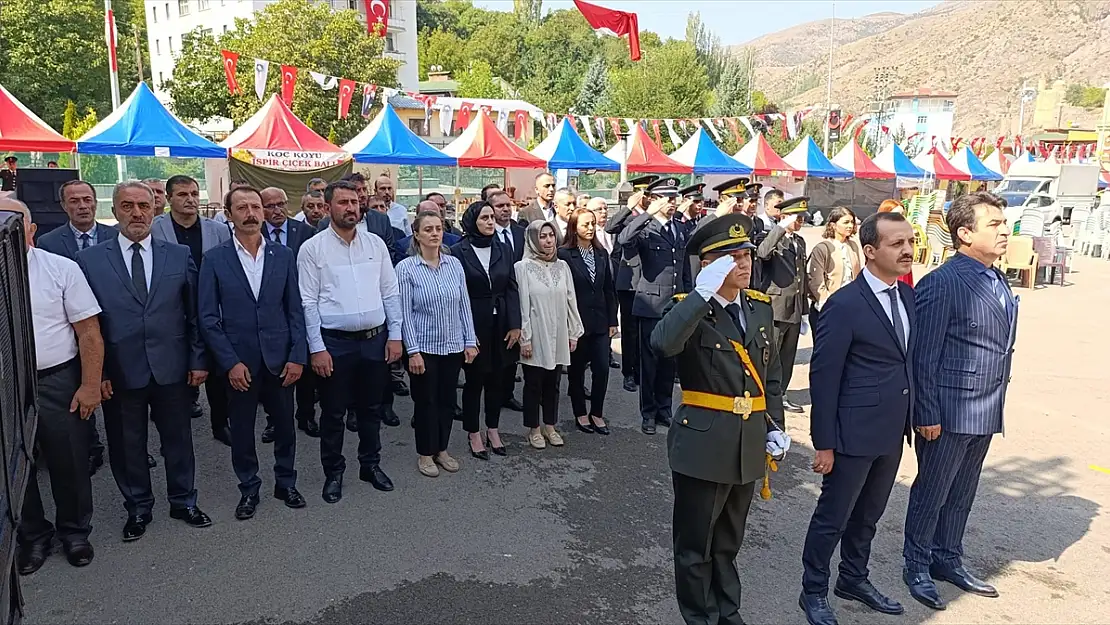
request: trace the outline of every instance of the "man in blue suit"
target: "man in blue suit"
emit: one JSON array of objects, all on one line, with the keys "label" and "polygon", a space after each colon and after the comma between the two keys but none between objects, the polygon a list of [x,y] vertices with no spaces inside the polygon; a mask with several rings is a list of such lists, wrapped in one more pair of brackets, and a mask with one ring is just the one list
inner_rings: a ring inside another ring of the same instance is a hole
[{"label": "man in blue suit", "polygon": [[210,250],[201,269],[198,291],[200,330],[214,361],[213,371],[228,380],[228,411],[231,432],[232,464],[240,483],[241,499],[234,514],[238,520],[252,519],[259,503],[260,480],[255,443],[256,408],[260,400],[270,418],[274,433],[275,481],[274,496],[291,508],[304,508],[305,500],[296,489],[295,453],[296,436],[293,424],[293,384],[300,378],[307,356],[305,324],[297,278],[297,267],[293,252],[282,243],[267,243],[261,232],[264,221],[262,195],[253,187],[243,187],[228,192],[224,207],[234,228],[234,238]]},{"label": "man in blue suit", "polygon": [[1019,301],[1012,293],[1003,274],[992,266],[1006,253],[1010,231],[1003,213],[1004,202],[993,194],[982,192],[965,195],[953,201],[946,218],[957,253],[945,264],[921,279],[915,291],[919,324],[912,354],[916,392],[914,412],[915,446],[920,470],[911,489],[905,529],[903,578],[915,600],[938,611],[945,608],[933,580],[947,581],[967,592],[997,598],[997,590],[977,577],[964,566],[962,541],[984,461],[994,434],[1002,432],[1005,396],[1010,377]]},{"label": "man in blue suit", "polygon": [[913,289],[897,279],[912,270],[914,235],[911,226],[899,213],[878,213],[863,221],[859,237],[868,262],[858,277],[832,295],[822,309],[810,370],[810,391],[812,396],[811,435],[816,454],[813,469],[824,476],[821,494],[809,525],[802,556],[804,572],[799,603],[811,625],[835,625],[837,619],[827,599],[830,559],[839,541],[842,555],[834,593],[843,599],[859,601],[879,613],[902,614],[903,607],[877,590],[868,579],[868,561],[877,523],[885,510],[901,461],[903,439],[908,440],[914,396],[911,354],[916,340]]},{"label": "man in blue suit", "polygon": [[101,327],[105,345],[104,376],[102,391],[110,465],[129,515],[122,534],[125,542],[140,539],[151,520],[154,501],[146,458],[148,417],[155,423],[161,438],[171,516],[197,528],[212,525],[208,516],[197,507],[197,493],[194,487],[195,460],[193,452],[189,407],[192,389],[203,383],[208,373],[197,325],[196,292],[197,272],[187,247],[152,238],[150,228],[154,217],[153,194],[149,187],[135,180],[118,184],[113,194],[113,212],[119,224],[119,237],[79,252],[77,260],[102,308]]}]

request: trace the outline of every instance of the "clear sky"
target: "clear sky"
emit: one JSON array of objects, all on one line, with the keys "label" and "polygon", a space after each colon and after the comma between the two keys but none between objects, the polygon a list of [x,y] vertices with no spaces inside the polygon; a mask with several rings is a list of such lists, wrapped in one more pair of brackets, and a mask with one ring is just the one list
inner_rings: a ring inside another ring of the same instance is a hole
[{"label": "clear sky", "polygon": [[[813,20],[826,19],[832,15],[834,4],[837,17],[858,17],[877,12],[913,13],[939,4],[939,0],[839,0],[834,3],[829,0],[587,0],[594,4],[610,8],[637,13],[641,30],[652,30],[664,37],[684,38],[687,13],[700,12],[702,17],[720,37],[723,44],[739,44],[769,33]],[[474,0],[475,5],[498,10],[512,11],[512,0]],[[572,0],[544,0],[544,10],[574,8]]]}]

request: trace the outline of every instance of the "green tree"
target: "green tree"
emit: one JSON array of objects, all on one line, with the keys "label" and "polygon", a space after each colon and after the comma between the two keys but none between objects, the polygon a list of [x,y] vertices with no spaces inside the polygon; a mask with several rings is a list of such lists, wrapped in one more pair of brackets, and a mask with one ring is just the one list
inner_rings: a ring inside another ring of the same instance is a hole
[{"label": "green tree", "polygon": [[470,98],[497,99],[504,97],[504,93],[500,85],[495,81],[489,64],[484,61],[477,60],[472,62],[468,70],[456,76],[459,83],[459,96]]},{"label": "green tree", "polygon": [[584,77],[576,100],[571,112],[581,115],[595,115],[600,110],[607,108],[607,103],[609,88],[608,72],[605,63],[604,57],[599,54],[590,65]]},{"label": "green tree", "polygon": [[542,0],[514,0],[514,13],[521,22],[530,26],[533,26],[539,23],[542,17]]},{"label": "green tree", "polygon": [[525,50],[525,35],[528,30],[514,14],[498,12],[487,26],[473,33],[465,43],[465,53],[467,60],[481,60],[489,64],[494,75],[515,85],[520,80],[524,71],[521,60]]},{"label": "green tree", "polygon": [[699,63],[705,68],[710,89],[716,88],[720,80],[728,59],[728,52],[722,47],[720,39],[701,19],[699,12],[693,12],[688,14],[686,30],[686,42],[695,48]]},{"label": "green tree", "polygon": [[732,117],[750,114],[749,101],[749,88],[751,76],[749,70],[750,66],[747,59],[750,52],[745,49],[745,53],[728,57],[723,67],[721,77],[713,93],[713,104],[710,109],[710,114],[715,117]]},{"label": "green tree", "polygon": [[465,44],[458,36],[451,32],[436,29],[436,30],[422,30],[418,37],[419,74],[421,79],[427,79],[428,68],[432,66],[440,66],[448,72],[459,72],[465,69],[467,57]]},{"label": "green tree", "polygon": [[521,67],[527,70],[522,72],[523,78],[518,86],[524,99],[545,110],[560,113],[568,112],[576,100],[582,78],[599,49],[598,37],[577,10],[559,10],[547,14],[539,26],[529,31],[525,36]]},{"label": "green tree", "polygon": [[705,116],[709,97],[705,68],[699,63],[693,46],[681,41],[669,41],[659,48],[645,53],[643,59],[625,69],[611,71],[610,110],[606,113],[637,118],[693,118]]}]

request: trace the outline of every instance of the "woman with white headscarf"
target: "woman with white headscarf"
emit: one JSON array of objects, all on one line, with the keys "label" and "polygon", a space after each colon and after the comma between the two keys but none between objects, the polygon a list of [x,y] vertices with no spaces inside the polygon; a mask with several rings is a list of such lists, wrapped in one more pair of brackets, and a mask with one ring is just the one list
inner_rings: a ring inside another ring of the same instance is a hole
[{"label": "woman with white headscarf", "polygon": [[514,267],[519,291],[521,316],[520,357],[524,380],[524,425],[529,428],[527,439],[532,448],[543,449],[548,444],[561,447],[565,442],[555,427],[558,418],[559,388],[562,368],[570,365],[570,356],[584,330],[578,311],[572,275],[568,264],[557,257],[558,236],[556,226],[550,222],[537,220],[528,225],[525,235],[525,256]]}]

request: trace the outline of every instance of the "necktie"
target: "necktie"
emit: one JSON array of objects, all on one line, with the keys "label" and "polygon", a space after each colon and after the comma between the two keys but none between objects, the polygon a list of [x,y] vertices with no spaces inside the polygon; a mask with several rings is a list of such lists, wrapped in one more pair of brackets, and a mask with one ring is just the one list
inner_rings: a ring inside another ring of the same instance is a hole
[{"label": "necktie", "polygon": [[896,336],[902,348],[906,349],[908,345],[906,337],[906,333],[899,310],[898,289],[897,285],[886,290],[890,299],[891,313],[891,317]]},{"label": "necktie", "polygon": [[1011,305],[1009,297],[1007,296],[1005,287],[997,275],[992,275],[992,290],[995,296],[1009,317],[1011,313]]},{"label": "necktie", "polygon": [[726,310],[732,318],[736,326],[743,334],[746,329],[743,321],[741,307],[735,303],[730,303],[725,308]]},{"label": "necktie", "polygon": [[90,242],[91,238],[90,235],[86,233],[82,233],[80,236],[81,244],[80,249],[82,250],[86,249],[90,246]]},{"label": "necktie", "polygon": [[145,264],[140,252],[142,248],[138,242],[131,245],[132,254],[131,261],[131,273],[132,281],[141,301],[145,303],[148,294],[147,285],[145,274]]},{"label": "necktie", "polygon": [[509,234],[509,229],[504,229],[501,233],[503,243],[508,246],[511,250],[514,249],[512,244],[512,240]]},{"label": "necktie", "polygon": [[282,243],[280,234],[281,236],[282,228],[276,228],[271,231],[272,237],[273,242],[280,244]]}]

